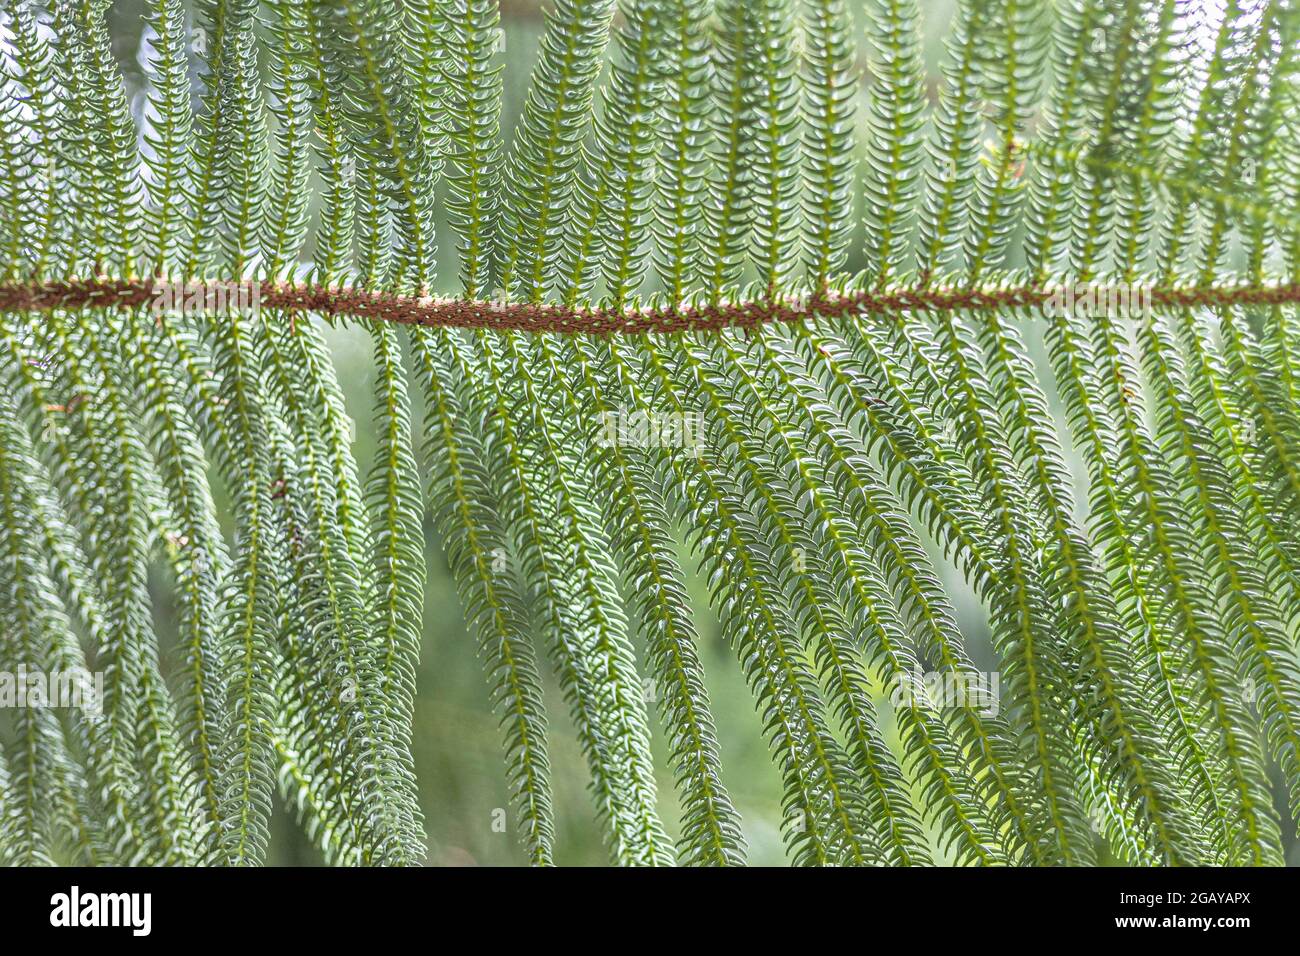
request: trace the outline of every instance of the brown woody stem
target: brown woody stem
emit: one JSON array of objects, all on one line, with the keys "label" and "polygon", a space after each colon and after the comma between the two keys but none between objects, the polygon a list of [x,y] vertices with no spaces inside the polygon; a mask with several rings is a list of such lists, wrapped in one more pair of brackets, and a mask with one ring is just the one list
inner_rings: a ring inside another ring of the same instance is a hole
[{"label": "brown woody stem", "polygon": [[[229,288],[243,287],[259,306],[293,313],[308,312],[431,327],[452,327],[602,335],[656,333],[753,327],[761,324],[835,318],[848,313],[887,315],[909,312],[960,310],[976,311],[1046,306],[1058,292],[1054,286],[1020,286],[965,289],[936,288],[826,292],[800,297],[710,305],[617,310],[608,308],[462,300],[270,281],[258,283],[223,283]],[[87,280],[0,283],[0,313],[87,308],[138,308],[155,305],[165,285],[152,279],[120,280],[103,277]],[[1151,288],[1149,302],[1155,309],[1300,304],[1300,283]],[[171,287],[183,302],[184,288],[179,282]]]}]

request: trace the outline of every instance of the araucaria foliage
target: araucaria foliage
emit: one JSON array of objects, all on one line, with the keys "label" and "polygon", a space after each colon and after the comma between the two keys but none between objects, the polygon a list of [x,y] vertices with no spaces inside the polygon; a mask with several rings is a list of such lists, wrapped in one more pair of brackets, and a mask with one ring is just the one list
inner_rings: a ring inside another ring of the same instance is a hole
[{"label": "araucaria foliage", "polygon": [[[141,95],[131,95],[108,32],[108,0],[0,0],[0,673],[0,861],[256,864],[265,858],[273,804],[285,800],[330,862],[420,864],[428,853],[411,747],[428,544],[446,554],[500,720],[514,827],[531,863],[554,861],[556,832],[544,683],[554,680],[567,703],[612,861],[624,864],[739,864],[747,852],[701,665],[700,634],[717,619],[751,690],[784,791],[786,853],[798,864],[1277,864],[1300,807],[1300,10],[1295,0],[958,0],[936,84],[927,84],[918,0],[549,0],[530,76],[506,70],[497,0],[146,0]],[[325,332],[346,321],[372,337],[373,439],[360,456]],[[56,674],[97,675],[79,706],[56,706]],[[658,786],[650,739],[657,720],[673,791]],[[160,652],[159,609],[175,615],[175,651]],[[692,609],[695,564],[712,606]]]}]

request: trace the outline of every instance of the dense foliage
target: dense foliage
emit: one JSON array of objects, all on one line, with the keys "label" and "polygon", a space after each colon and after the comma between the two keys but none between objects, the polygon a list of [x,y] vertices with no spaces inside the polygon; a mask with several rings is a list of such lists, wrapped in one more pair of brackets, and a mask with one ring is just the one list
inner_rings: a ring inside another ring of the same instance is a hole
[{"label": "dense foliage", "polygon": [[[429,527],[446,553],[501,722],[514,825],[532,863],[552,863],[556,836],[542,673],[561,685],[614,862],[732,864],[746,860],[741,821],[728,790],[678,544],[684,538],[759,709],[784,792],[787,854],[802,864],[1030,863],[1278,863],[1300,802],[1300,10],[1294,0],[962,0],[950,24],[941,84],[927,89],[912,0],[552,0],[530,79],[504,76],[497,0],[148,0],[148,94],[131,103],[109,41],[105,0],[5,0],[0,9],[0,670],[103,672],[102,711],[15,706],[0,763],[0,861],[248,864],[263,860],[277,790],[334,863],[418,864],[426,855],[410,742]],[[359,461],[323,325],[359,321],[373,339],[374,460]],[[977,593],[998,660],[995,675],[976,670],[953,606],[954,580]],[[661,823],[650,729],[657,718],[667,741],[681,834]],[[163,599],[179,608],[181,656],[164,667],[153,615]],[[520,121],[502,128],[504,83],[527,85]]]}]

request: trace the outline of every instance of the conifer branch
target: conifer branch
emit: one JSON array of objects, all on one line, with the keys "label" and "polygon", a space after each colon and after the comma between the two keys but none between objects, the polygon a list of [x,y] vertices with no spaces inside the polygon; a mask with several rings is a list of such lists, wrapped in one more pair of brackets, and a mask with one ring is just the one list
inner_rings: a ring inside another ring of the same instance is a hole
[{"label": "conifer branch", "polygon": [[[635,335],[717,330],[835,318],[850,314],[887,316],[905,313],[988,312],[1046,307],[1062,293],[1062,285],[995,285],[973,288],[945,288],[941,283],[919,288],[854,289],[699,305],[668,305],[621,309],[408,295],[355,288],[271,281],[199,283],[200,290],[223,286],[227,292],[246,291],[246,300],[289,314],[312,313],[417,326],[568,334]],[[98,279],[0,283],[0,313],[42,312],[56,310],[153,308],[161,288],[152,279]],[[1150,306],[1157,310],[1300,304],[1300,282],[1155,286],[1150,289]],[[228,300],[208,298],[209,304]]]}]

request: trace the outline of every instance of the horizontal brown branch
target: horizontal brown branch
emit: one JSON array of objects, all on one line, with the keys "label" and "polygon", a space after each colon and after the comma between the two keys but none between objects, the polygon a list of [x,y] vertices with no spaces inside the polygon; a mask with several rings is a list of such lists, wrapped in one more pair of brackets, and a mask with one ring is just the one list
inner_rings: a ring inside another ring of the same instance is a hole
[{"label": "horizontal brown branch", "polygon": [[[769,323],[790,323],[813,319],[833,319],[847,314],[890,315],[912,312],[1004,310],[1010,308],[1043,308],[1057,296],[1060,286],[1020,286],[965,289],[937,288],[854,291],[713,305],[645,308],[632,310],[423,297],[285,282],[223,283],[201,283],[207,290],[224,284],[230,290],[241,290],[259,307],[294,313],[314,313],[430,327],[449,327],[597,335],[659,333],[751,327]],[[184,311],[185,288],[179,283],[168,286],[151,279],[123,280],[102,279],[0,283],[0,313],[89,308],[157,308],[169,288],[174,294],[178,311]],[[1147,302],[1156,309],[1300,304],[1300,283],[1219,286],[1152,287]],[[1102,282],[1092,288],[1107,289]]]}]

